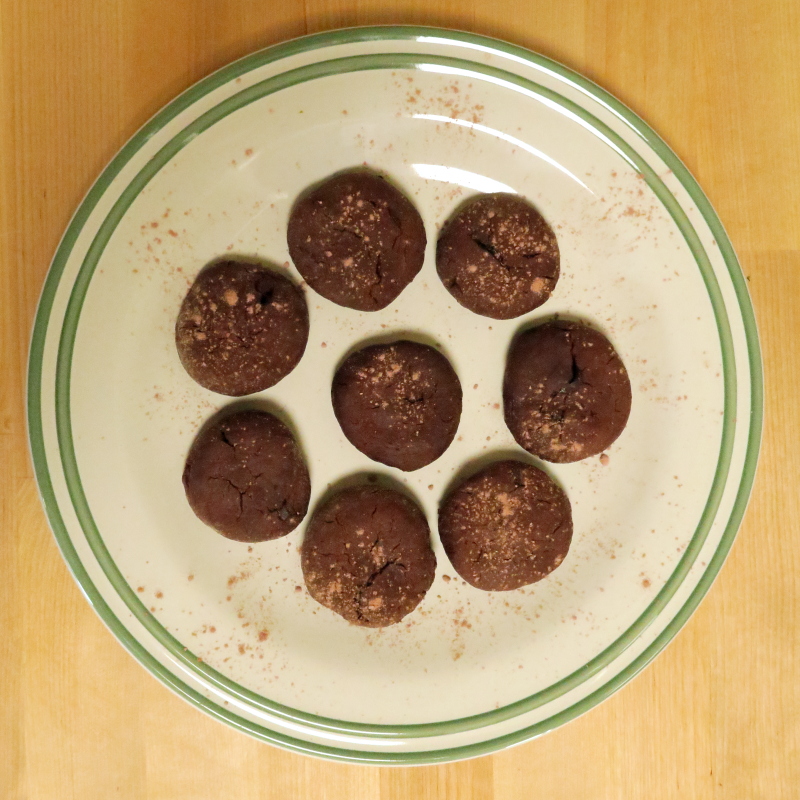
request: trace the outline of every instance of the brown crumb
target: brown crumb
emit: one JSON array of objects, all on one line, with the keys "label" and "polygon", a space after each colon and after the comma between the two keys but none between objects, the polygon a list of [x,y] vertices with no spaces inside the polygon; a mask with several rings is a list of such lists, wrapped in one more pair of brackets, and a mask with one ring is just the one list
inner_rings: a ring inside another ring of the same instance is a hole
[{"label": "brown crumb", "polygon": [[[251,576],[249,572],[244,571],[236,575],[228,577],[227,586],[229,588],[231,588],[241,581],[247,579]],[[227,598],[230,599],[230,596]]]}]

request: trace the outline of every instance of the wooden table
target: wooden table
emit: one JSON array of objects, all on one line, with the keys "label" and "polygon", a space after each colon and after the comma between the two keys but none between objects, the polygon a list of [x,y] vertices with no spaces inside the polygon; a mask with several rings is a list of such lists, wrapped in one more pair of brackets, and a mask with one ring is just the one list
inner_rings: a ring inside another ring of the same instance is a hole
[{"label": "wooden table", "polygon": [[[0,284],[4,306],[0,318],[0,470],[0,797],[15,800],[124,797],[140,800],[195,798],[530,798],[791,798],[800,792],[800,453],[798,448],[800,343],[800,5],[794,0],[535,0],[287,0],[275,3],[240,0],[71,0],[0,0]],[[335,27],[374,23],[418,23],[460,28],[507,39],[564,62],[619,96],[658,130],[694,172],[726,226],[745,268],[760,322],[767,381],[766,425],[760,470],[745,524],[721,577],[689,624],[652,666],[606,703],[551,735],[501,754],[455,765],[413,769],[376,769],[330,764],[264,746],[213,721],[178,699],[137,665],[111,637],[82,597],[59,555],[41,509],[27,451],[24,406],[27,347],[36,301],[52,254],[73,210],[104,164],[145,120],[185,87],[234,58],[287,38]]]}]

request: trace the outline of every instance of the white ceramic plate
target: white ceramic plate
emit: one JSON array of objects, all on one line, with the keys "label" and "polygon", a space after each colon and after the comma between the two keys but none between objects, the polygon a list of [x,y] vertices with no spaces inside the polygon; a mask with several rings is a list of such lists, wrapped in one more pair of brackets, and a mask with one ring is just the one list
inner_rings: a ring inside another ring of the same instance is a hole
[{"label": "white ceramic plate", "polygon": [[[708,589],[731,545],[752,485],[761,427],[761,366],[751,305],[735,255],[710,204],[677,158],[641,120],[603,91],[560,65],[517,47],[472,35],[420,28],[371,28],[309,36],[250,56],[205,79],[168,105],[128,143],[97,180],[67,229],[44,287],[33,336],[29,377],[29,421],[32,452],[41,492],[59,547],[86,596],[120,642],[161,681],[211,715],[270,743],[339,760],[406,764],[451,760],[493,751],[548,731],[597,704],[631,678],[673,637]],[[225,540],[200,524],[185,502],[180,478],[185,454],[203,420],[231,401],[195,385],[181,368],[172,339],[175,313],[195,273],[212,258],[229,253],[260,256],[296,278],[285,244],[286,218],[299,191],[338,170],[364,163],[386,173],[410,196],[426,222],[429,244],[423,271],[389,308],[371,315],[337,307],[307,289],[312,324],[308,349],[296,371],[255,401],[280,410],[294,426],[308,459],[313,483],[312,508],[332,483],[356,473],[389,474],[417,497],[432,522],[438,565],[436,582],[420,607],[401,624],[379,632],[354,628],[310,599],[302,587],[298,550],[305,525],[286,538],[249,547]],[[435,535],[437,503],[456,472],[471,460],[510,453],[530,461],[503,426],[500,385],[507,346],[519,327],[558,314],[583,318],[607,332],[628,367],[634,390],[631,420],[607,459],[548,467],[572,499],[576,534],[566,563],[546,580],[514,593],[482,593],[457,579]],[[457,440],[436,463],[408,475],[371,463],[345,440],[331,412],[330,377],[343,354],[364,338],[409,331],[435,338],[452,361],[464,385],[465,405]],[[502,322],[479,317],[458,306],[436,278],[433,254],[439,227],[457,205],[475,192],[516,191],[534,202],[558,233],[563,274],[550,302],[525,318]]]}]

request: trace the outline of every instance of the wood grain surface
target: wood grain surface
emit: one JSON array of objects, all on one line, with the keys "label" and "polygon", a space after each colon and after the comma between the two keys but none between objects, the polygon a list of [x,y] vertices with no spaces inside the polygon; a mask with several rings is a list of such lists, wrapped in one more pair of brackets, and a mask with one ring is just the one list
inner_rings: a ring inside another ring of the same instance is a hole
[{"label": "wood grain surface", "polygon": [[[387,0],[48,0],[0,0],[0,452],[0,797],[11,800],[121,798],[176,800],[203,798],[324,798],[328,800],[595,798],[794,798],[800,796],[800,453],[798,445],[800,369],[800,4],[795,0]],[[143,122],[180,91],[230,60],[291,37],[336,27],[374,23],[423,23],[497,36],[560,60],[616,94],[656,128],[696,175],[726,226],[747,274],[759,321],[766,367],[767,399],[764,445],[753,500],[727,565],[698,612],[667,650],[639,677],[601,706],[552,734],[494,756],[443,767],[388,769],[337,765],[280,751],[236,733],[182,702],[137,665],[114,640],[85,601],[61,560],[40,506],[27,450],[24,403],[27,349],[37,298],[56,245],[74,209],[104,164]]]}]

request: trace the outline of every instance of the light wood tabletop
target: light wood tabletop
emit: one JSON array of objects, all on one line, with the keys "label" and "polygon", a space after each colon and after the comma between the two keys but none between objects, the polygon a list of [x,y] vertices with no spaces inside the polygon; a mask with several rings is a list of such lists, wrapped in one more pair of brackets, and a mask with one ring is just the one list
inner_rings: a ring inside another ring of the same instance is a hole
[{"label": "light wood tabletop", "polygon": [[[800,405],[800,217],[800,5],[794,0],[531,0],[288,0],[272,3],[249,0],[73,0],[69,2],[0,1],[0,284],[4,305],[0,318],[0,471],[0,797],[12,800],[255,798],[464,798],[693,798],[790,798],[800,796]],[[676,639],[642,674],[603,704],[559,730],[502,753],[452,765],[415,768],[375,768],[334,764],[281,751],[229,729],[180,700],[128,656],[86,602],[61,559],[40,505],[28,452],[24,406],[27,351],[36,302],[58,240],[84,193],[113,154],[159,108],[192,83],[237,57],[282,40],[331,28],[379,23],[436,25],[490,35],[530,48],[578,70],[620,98],[658,131],[697,177],[726,227],[746,272],[760,327],[766,375],[766,412],[761,461],[751,503],[732,553],[705,601]]]}]

